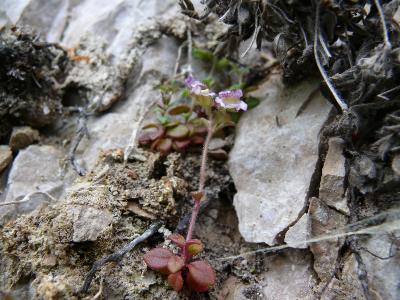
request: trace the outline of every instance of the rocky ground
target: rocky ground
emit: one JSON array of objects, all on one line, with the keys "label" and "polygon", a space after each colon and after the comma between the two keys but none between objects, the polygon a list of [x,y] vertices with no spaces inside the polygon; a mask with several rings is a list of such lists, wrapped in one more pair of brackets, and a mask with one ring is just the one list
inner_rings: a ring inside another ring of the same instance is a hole
[{"label": "rocky ground", "polygon": [[[176,61],[190,29],[195,47],[213,50],[227,34],[232,39],[227,13],[225,23],[217,19],[226,12],[222,0],[205,22],[201,23],[181,14],[179,5],[173,1],[5,0],[0,3],[0,193],[0,299],[208,299],[398,299],[400,295],[399,216],[400,185],[399,130],[400,109],[398,97],[386,102],[364,104],[353,108],[360,120],[357,135],[350,136],[343,125],[351,122],[321,94],[319,73],[298,70],[282,63],[282,56],[274,57],[267,42],[259,52],[251,42],[251,33],[239,47],[238,53],[248,52],[239,62],[252,70],[255,89],[252,94],[261,100],[259,105],[243,114],[237,126],[234,138],[214,139],[212,146],[230,151],[228,161],[210,158],[206,191],[209,201],[202,212],[194,234],[206,245],[202,255],[217,271],[217,285],[208,293],[174,292],[160,274],[147,269],[141,256],[156,245],[178,250],[163,239],[172,232],[184,230],[190,207],[190,192],[197,188],[200,153],[195,151],[183,154],[172,153],[165,157],[136,147],[132,141],[149,107],[160,98],[158,85],[176,73]],[[164,224],[155,235],[129,253],[117,264],[108,264],[97,273],[87,293],[79,293],[85,278],[94,262],[116,251],[141,234],[157,220]],[[207,71],[194,60],[192,67],[201,78]],[[177,69],[184,71],[189,61],[183,52]],[[338,75],[335,82],[351,94]],[[195,1],[195,8],[200,12],[203,7]],[[371,59],[362,62],[361,71]]]}]

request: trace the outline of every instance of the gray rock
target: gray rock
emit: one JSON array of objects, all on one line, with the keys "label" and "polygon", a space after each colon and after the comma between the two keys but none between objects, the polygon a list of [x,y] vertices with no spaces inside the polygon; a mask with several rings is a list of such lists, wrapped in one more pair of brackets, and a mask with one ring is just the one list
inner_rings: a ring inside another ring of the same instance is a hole
[{"label": "gray rock", "polygon": [[110,224],[112,220],[112,215],[109,211],[105,210],[98,209],[90,207],[80,206],[76,206],[69,209],[72,215],[73,223],[73,242],[95,241]]},{"label": "gray rock", "polygon": [[[330,234],[346,225],[347,219],[344,215],[331,208],[330,208],[317,198],[311,198],[309,208],[311,235],[312,238],[316,238]],[[339,254],[338,252],[344,241],[343,239],[329,239],[329,240],[317,242],[310,245],[310,248],[314,256],[314,269],[317,273],[320,279],[324,282],[329,282],[334,274],[337,260]]]},{"label": "gray rock", "polygon": [[12,160],[12,153],[10,147],[5,145],[0,145],[0,173],[7,167]]},{"label": "gray rock", "polygon": [[306,213],[291,227],[290,227],[285,236],[285,243],[291,247],[294,248],[298,248],[303,249],[308,247],[308,244],[302,241],[306,241],[309,237],[309,220],[308,222],[309,217],[307,213]]},{"label": "gray rock", "polygon": [[364,295],[363,293],[362,286],[358,278],[357,272],[358,268],[358,264],[353,253],[344,261],[342,270],[339,279],[333,277],[331,281],[326,287],[326,283],[322,283],[320,286],[323,290],[321,297],[322,300],[342,299],[346,299],[350,294],[352,297],[352,299],[364,299]]},{"label": "gray rock", "polygon": [[[361,244],[362,247],[370,252],[364,251],[359,252],[365,265],[368,276],[369,288],[370,292],[374,299],[400,299],[400,255],[395,245],[396,243],[395,235],[398,236],[399,230],[397,230],[397,234],[393,235],[389,234],[384,234],[374,235],[365,240]],[[373,256],[375,255],[380,257]]]},{"label": "gray rock", "polygon": [[[65,186],[68,186],[74,177],[71,173],[64,173],[63,164],[64,155],[62,151],[52,146],[44,146],[32,145],[27,148],[20,151],[15,159],[10,172],[7,183],[5,202],[18,201],[22,200],[27,195],[36,192],[42,192],[47,193],[57,199],[63,194]],[[37,194],[32,196],[30,201],[16,205],[9,205],[0,208],[0,216],[11,216],[17,214],[30,212],[43,203],[49,201],[49,197],[43,194]]]},{"label": "gray rock", "polygon": [[392,161],[392,165],[391,165],[393,170],[397,176],[400,176],[400,155],[396,155],[396,157],[395,155]]},{"label": "gray rock", "polygon": [[14,127],[10,138],[9,145],[13,151],[25,148],[30,145],[38,141],[39,139],[39,131],[35,130],[28,126],[24,126],[20,127]]},{"label": "gray rock", "polygon": [[310,266],[311,261],[311,257],[302,251],[298,251],[280,255],[272,256],[268,261],[268,271],[263,274],[264,278],[262,282],[265,299],[271,300],[298,299],[310,300],[315,299],[312,288],[316,281]]},{"label": "gray rock", "polygon": [[344,141],[340,138],[333,138],[329,139],[329,146],[327,155],[324,163],[319,191],[319,199],[329,206],[334,208],[348,215],[350,213],[345,195],[344,180],[346,175],[345,164],[346,159],[343,154]]},{"label": "gray rock", "polygon": [[238,124],[235,143],[230,155],[229,163],[230,171],[238,191],[234,199],[234,204],[239,220],[239,230],[247,242],[264,242],[271,245],[276,243],[276,236],[296,220],[304,207],[307,193],[318,158],[318,134],[327,117],[331,107],[321,95],[316,95],[303,113],[296,117],[298,110],[310,94],[318,85],[318,81],[305,81],[293,87],[287,87],[282,84],[280,77],[275,75],[261,86],[255,95],[261,98],[261,103],[255,108],[245,113]]}]

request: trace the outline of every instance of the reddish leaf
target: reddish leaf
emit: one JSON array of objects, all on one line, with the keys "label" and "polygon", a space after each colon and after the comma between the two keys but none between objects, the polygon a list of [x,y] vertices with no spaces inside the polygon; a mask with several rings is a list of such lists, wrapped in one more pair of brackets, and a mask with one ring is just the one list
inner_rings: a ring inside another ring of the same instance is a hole
[{"label": "reddish leaf", "polygon": [[177,151],[179,152],[184,150],[191,142],[191,140],[182,140],[180,141],[174,141],[173,144],[173,148]]},{"label": "reddish leaf", "polygon": [[207,262],[203,261],[196,261],[189,264],[188,267],[189,270],[187,278],[187,283],[190,288],[198,292],[204,292],[208,290],[212,286],[215,284],[216,277],[215,273],[213,269]]},{"label": "reddish leaf", "polygon": [[176,115],[184,113],[190,112],[190,107],[188,105],[182,104],[181,105],[177,105],[170,108],[167,112],[171,115]]},{"label": "reddish leaf", "polygon": [[152,269],[160,272],[164,274],[169,274],[168,267],[168,262],[169,260],[172,256],[176,256],[170,250],[162,248],[155,248],[147,252],[144,256],[144,260],[147,265]]},{"label": "reddish leaf", "polygon": [[204,247],[201,241],[197,239],[193,239],[186,242],[187,248],[188,253],[192,256],[196,255],[201,252],[204,248]]},{"label": "reddish leaf", "polygon": [[143,126],[142,130],[143,132],[141,136],[142,139],[146,137],[153,141],[161,137],[164,133],[164,129],[160,124],[154,123],[150,123]]},{"label": "reddish leaf", "polygon": [[184,138],[189,134],[189,130],[187,126],[181,124],[177,126],[167,130],[167,136],[174,138],[175,138],[179,139]]},{"label": "reddish leaf", "polygon": [[203,135],[204,133],[204,136],[207,132],[209,130],[205,127],[195,127],[194,129],[194,133],[196,134]]},{"label": "reddish leaf", "polygon": [[177,272],[179,273],[174,273],[169,275],[168,278],[168,282],[171,287],[176,291],[178,292],[182,289],[183,285],[183,279],[181,273],[182,272]]},{"label": "reddish leaf", "polygon": [[169,235],[167,239],[171,240],[172,242],[176,244],[180,247],[184,247],[185,243],[185,239],[182,235],[178,234],[174,233],[176,234],[173,234]]},{"label": "reddish leaf", "polygon": [[199,136],[193,136],[191,140],[191,143],[195,145],[203,145],[205,140],[203,137]]},{"label": "reddish leaf", "polygon": [[175,273],[179,271],[184,267],[185,263],[183,259],[181,257],[174,255],[173,257],[172,255],[168,261],[168,265],[167,265],[169,273]]},{"label": "reddish leaf", "polygon": [[153,142],[153,143],[150,148],[152,151],[156,150],[163,154],[168,154],[172,147],[172,140],[168,138],[164,139],[159,139]]}]

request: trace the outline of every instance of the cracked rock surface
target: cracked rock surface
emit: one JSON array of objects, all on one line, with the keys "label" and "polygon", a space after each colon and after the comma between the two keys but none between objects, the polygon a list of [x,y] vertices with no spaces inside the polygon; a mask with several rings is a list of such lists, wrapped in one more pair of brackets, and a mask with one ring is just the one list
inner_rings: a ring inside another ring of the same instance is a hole
[{"label": "cracked rock surface", "polygon": [[235,196],[234,203],[239,219],[239,229],[246,241],[253,242],[262,242],[272,245],[277,244],[277,235],[295,222],[304,208],[306,201],[307,194],[318,159],[319,133],[328,116],[331,107],[321,95],[314,96],[312,102],[304,112],[296,117],[297,112],[302,104],[317,86],[317,81],[307,81],[300,83],[294,87],[287,87],[282,84],[279,76],[275,75],[262,85],[256,93],[262,100],[259,106],[245,114],[238,124],[234,146],[230,154],[229,167],[238,192]]}]

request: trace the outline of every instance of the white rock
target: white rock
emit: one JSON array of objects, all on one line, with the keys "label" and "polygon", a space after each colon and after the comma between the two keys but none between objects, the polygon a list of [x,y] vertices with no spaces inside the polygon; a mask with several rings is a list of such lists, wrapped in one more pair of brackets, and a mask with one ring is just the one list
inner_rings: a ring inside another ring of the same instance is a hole
[{"label": "white rock", "polygon": [[326,204],[348,215],[350,213],[345,195],[344,180],[346,175],[345,164],[346,159],[343,155],[344,141],[340,138],[332,138],[328,141],[329,146],[322,171],[319,193],[319,198]]},{"label": "white rock", "polygon": [[309,238],[309,223],[308,221],[309,217],[307,213],[306,213],[291,227],[290,227],[285,236],[285,243],[289,246],[293,248],[303,248],[303,249],[308,247],[307,243],[302,242],[305,241]]},{"label": "white rock", "polygon": [[315,96],[303,113],[296,118],[297,111],[310,94],[318,85],[318,81],[305,81],[294,87],[287,87],[282,84],[279,76],[273,76],[261,86],[255,95],[261,97],[261,103],[255,108],[245,113],[237,126],[237,134],[233,149],[230,154],[229,167],[238,192],[234,199],[234,204],[239,220],[239,230],[247,242],[264,242],[271,245],[276,243],[275,237],[296,220],[304,206],[306,196],[318,157],[318,134],[328,115],[331,105],[320,95]]}]

